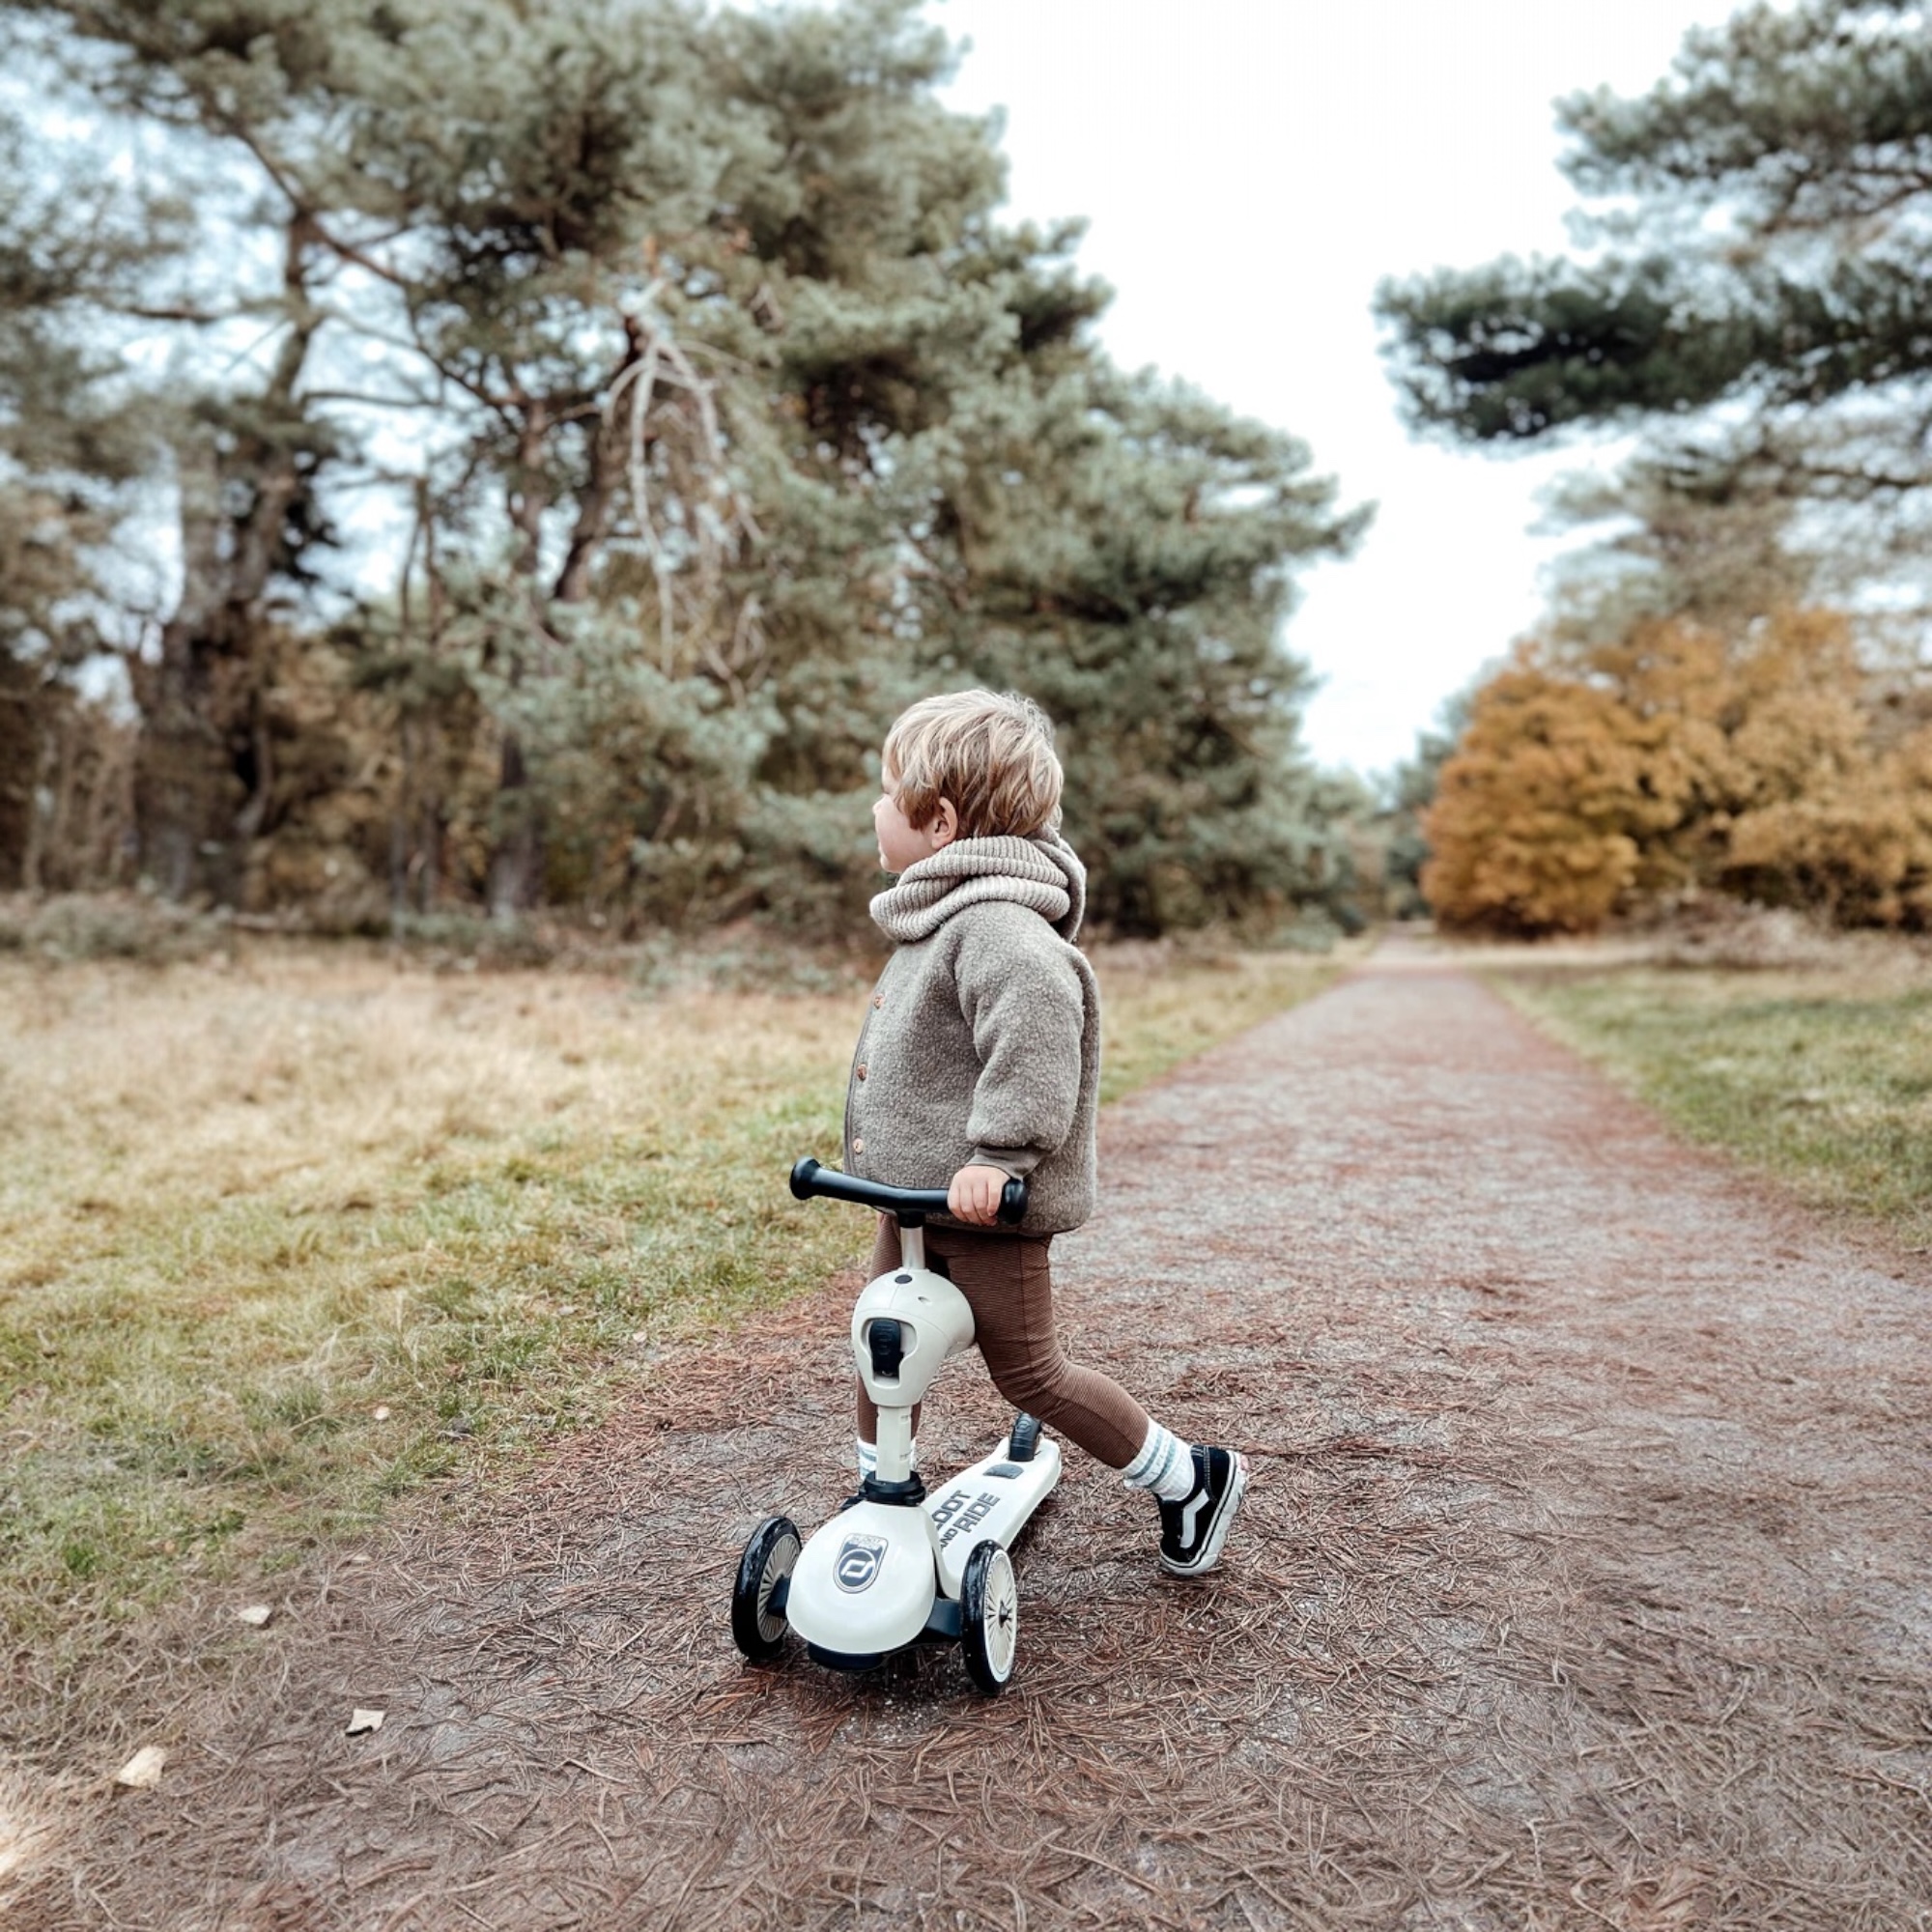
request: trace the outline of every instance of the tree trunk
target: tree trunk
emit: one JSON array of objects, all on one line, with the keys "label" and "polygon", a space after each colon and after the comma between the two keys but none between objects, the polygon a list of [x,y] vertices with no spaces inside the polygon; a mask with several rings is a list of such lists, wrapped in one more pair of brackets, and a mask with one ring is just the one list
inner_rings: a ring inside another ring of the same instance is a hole
[{"label": "tree trunk", "polygon": [[35,813],[34,777],[39,764],[38,750],[42,734],[39,680],[30,667],[8,653],[0,655],[0,892],[22,888],[30,866]]},{"label": "tree trunk", "polygon": [[[588,460],[585,483],[578,495],[577,515],[554,592],[554,601],[567,604],[582,601],[589,595],[593,571],[614,524],[625,478],[630,437],[629,426],[617,412],[608,420],[601,410],[585,427]],[[642,356],[640,331],[635,318],[625,318],[626,350],[611,374],[606,394],[616,394]],[[655,437],[645,434],[646,450]]]},{"label": "tree trunk", "polygon": [[310,442],[297,391],[314,327],[301,278],[302,224],[297,217],[289,231],[285,290],[291,323],[265,388],[220,440],[213,431],[185,441],[178,455],[184,582],[175,614],[162,628],[158,658],[135,667],[135,696],[143,719],[135,780],[141,870],[172,900],[203,895],[230,904],[240,895],[249,842],[270,828],[273,778],[267,712],[270,625],[267,593],[292,560],[291,513],[310,484],[301,463]]},{"label": "tree trunk", "polygon": [[[542,835],[523,747],[514,726],[504,726],[494,815],[495,836],[488,875],[488,907],[494,920],[506,923],[537,903],[543,873]],[[540,398],[526,401],[519,439],[518,467],[508,504],[512,526],[519,533],[518,570],[531,598],[537,598],[543,517],[548,504],[545,469],[547,440],[555,425],[549,405]],[[522,681],[523,662],[519,653],[508,666],[508,681],[513,689]]]},{"label": "tree trunk", "polygon": [[221,751],[222,732],[211,715],[211,639],[219,622],[222,602],[218,465],[208,441],[196,441],[177,451],[184,586],[174,614],[162,628],[158,659],[132,665],[134,693],[143,723],[136,775],[136,806],[142,870],[169,900],[186,899],[201,880],[204,844],[216,845],[239,804]]},{"label": "tree trunk", "polygon": [[[270,639],[263,599],[269,572],[242,571],[241,554],[206,540],[222,533],[219,524],[196,531],[184,505],[184,555],[189,582],[176,615],[163,628],[158,662],[138,668],[135,681],[142,721],[137,797],[142,867],[158,890],[174,900],[203,894],[231,904],[240,891],[249,843],[270,829],[274,768],[267,702]],[[294,496],[294,477],[256,474],[257,497],[245,523],[281,519]]]},{"label": "tree trunk", "polygon": [[513,732],[506,732],[502,741],[497,796],[497,839],[492,856],[489,880],[489,904],[492,918],[506,923],[537,903],[542,874],[542,845],[533,803],[528,791],[528,775],[520,741]]}]

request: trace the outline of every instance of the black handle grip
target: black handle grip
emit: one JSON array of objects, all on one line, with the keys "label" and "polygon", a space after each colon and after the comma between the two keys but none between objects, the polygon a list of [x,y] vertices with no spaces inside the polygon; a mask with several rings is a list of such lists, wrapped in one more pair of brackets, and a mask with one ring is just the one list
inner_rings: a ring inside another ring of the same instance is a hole
[{"label": "black handle grip", "polygon": [[[900,1226],[920,1226],[929,1216],[948,1212],[948,1189],[904,1189],[853,1177],[823,1166],[809,1155],[796,1163],[790,1175],[790,1190],[801,1201],[816,1196],[848,1201],[893,1214]],[[1024,1179],[1011,1178],[1005,1183],[997,1217],[1002,1224],[1018,1225],[1026,1212],[1028,1189]]]}]

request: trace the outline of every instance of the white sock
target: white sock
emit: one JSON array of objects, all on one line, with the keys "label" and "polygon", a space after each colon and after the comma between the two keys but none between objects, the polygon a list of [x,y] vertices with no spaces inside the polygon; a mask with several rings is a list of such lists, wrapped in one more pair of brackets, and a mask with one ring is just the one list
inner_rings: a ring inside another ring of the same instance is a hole
[{"label": "white sock", "polygon": [[1192,1492],[1196,1478],[1191,1446],[1156,1422],[1151,1421],[1148,1436],[1135,1460],[1122,1472],[1124,1486],[1151,1490],[1163,1501],[1182,1502]]},{"label": "white sock", "polygon": [[[875,1476],[877,1471],[877,1450],[875,1444],[855,1436],[855,1447],[859,1473],[862,1479],[867,1479]],[[910,1446],[912,1466],[917,1467],[918,1446],[916,1436]]]}]

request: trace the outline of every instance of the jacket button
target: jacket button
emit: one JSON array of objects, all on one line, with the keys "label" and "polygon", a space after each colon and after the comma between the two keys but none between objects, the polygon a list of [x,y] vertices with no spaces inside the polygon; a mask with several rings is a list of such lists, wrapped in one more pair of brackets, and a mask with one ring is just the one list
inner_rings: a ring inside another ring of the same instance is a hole
[{"label": "jacket button", "polygon": [[852,1149],[855,1153],[863,1152],[865,1145],[863,1138],[855,1138],[852,1144]]},{"label": "jacket button", "polygon": [[882,1009],[884,1004],[882,996],[875,995],[872,1004],[875,1009]]},{"label": "jacket button", "polygon": [[863,1082],[867,1077],[867,1069],[865,1065],[859,1065],[856,1069],[856,1077]]}]

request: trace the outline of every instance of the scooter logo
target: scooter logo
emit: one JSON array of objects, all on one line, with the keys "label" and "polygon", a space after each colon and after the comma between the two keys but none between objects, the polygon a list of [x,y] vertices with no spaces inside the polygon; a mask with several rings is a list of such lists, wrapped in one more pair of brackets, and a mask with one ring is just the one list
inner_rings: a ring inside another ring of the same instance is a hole
[{"label": "scooter logo", "polygon": [[856,1533],[847,1537],[838,1551],[834,1568],[837,1586],[843,1591],[856,1594],[869,1587],[879,1573],[888,1545],[887,1539],[878,1535]]}]

